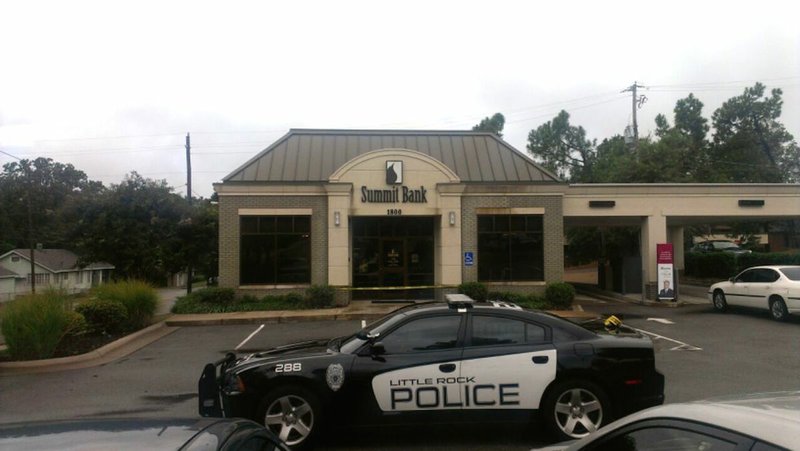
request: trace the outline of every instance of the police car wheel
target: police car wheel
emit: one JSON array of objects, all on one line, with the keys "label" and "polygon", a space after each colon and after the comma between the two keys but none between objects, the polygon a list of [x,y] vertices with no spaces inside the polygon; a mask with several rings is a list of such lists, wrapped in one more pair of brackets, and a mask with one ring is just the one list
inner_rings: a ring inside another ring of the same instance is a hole
[{"label": "police car wheel", "polygon": [[568,381],[559,384],[551,389],[543,405],[543,413],[546,424],[559,440],[572,440],[583,437],[596,430],[610,420],[610,404],[603,390],[595,384],[587,381]]},{"label": "police car wheel", "polygon": [[287,386],[276,388],[268,393],[262,400],[259,410],[259,420],[269,429],[292,449],[303,449],[309,446],[317,434],[321,420],[321,410],[319,401],[316,395],[306,388],[299,386]]}]

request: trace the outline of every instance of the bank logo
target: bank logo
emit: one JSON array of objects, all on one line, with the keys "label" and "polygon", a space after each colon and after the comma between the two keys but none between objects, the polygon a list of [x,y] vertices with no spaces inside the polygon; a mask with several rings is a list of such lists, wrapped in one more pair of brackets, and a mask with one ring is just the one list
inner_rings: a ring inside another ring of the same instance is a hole
[{"label": "bank logo", "polygon": [[390,185],[401,184],[403,183],[403,161],[386,161],[386,184]]}]

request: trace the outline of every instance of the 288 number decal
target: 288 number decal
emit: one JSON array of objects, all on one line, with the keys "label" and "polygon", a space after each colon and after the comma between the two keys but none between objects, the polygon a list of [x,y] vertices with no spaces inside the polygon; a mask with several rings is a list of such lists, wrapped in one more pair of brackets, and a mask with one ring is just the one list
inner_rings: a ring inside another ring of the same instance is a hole
[{"label": "288 number decal", "polygon": [[277,364],[275,370],[276,373],[297,372],[302,370],[302,363],[285,363],[283,364]]}]

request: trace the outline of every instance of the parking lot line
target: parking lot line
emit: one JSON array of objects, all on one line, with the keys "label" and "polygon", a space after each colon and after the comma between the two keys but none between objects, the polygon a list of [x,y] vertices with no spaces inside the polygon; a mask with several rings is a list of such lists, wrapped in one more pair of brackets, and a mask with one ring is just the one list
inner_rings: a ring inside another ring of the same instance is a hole
[{"label": "parking lot line", "polygon": [[265,327],[266,326],[262,323],[259,327],[246,338],[237,346],[233,349],[238,351],[238,350],[243,346],[251,339]]},{"label": "parking lot line", "polygon": [[680,350],[693,351],[701,351],[703,348],[698,347],[670,338],[651,332],[641,329],[633,328],[641,333],[648,335],[656,339],[660,339],[672,342],[678,345],[669,349],[672,351]]}]

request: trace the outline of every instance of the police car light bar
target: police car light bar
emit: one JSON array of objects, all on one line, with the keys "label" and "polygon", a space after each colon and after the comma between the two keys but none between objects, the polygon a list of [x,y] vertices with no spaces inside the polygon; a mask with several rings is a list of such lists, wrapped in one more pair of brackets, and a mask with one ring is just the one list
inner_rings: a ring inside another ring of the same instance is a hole
[{"label": "police car light bar", "polygon": [[473,299],[466,295],[462,294],[446,294],[445,297],[449,306],[454,307],[465,307],[472,306],[475,302]]}]

